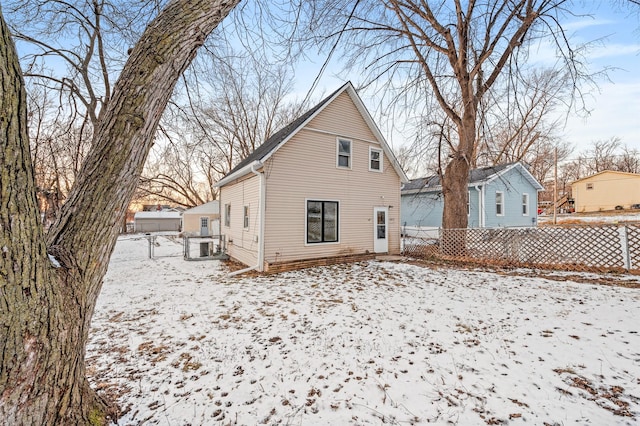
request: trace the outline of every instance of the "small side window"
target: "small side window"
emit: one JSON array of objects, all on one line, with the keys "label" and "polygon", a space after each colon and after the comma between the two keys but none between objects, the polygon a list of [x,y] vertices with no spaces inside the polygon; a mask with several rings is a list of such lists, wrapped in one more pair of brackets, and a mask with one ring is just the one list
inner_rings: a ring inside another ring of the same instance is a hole
[{"label": "small side window", "polygon": [[525,193],[523,193],[522,196],[522,215],[524,216],[528,216],[529,214],[529,194]]},{"label": "small side window", "polygon": [[246,229],[250,228],[249,227],[249,206],[244,206],[243,209],[243,227]]},{"label": "small side window", "polygon": [[503,192],[499,191],[496,191],[495,199],[496,205],[496,215],[499,216],[504,216],[504,196]]},{"label": "small side window", "polygon": [[224,222],[226,227],[230,227],[231,206],[230,204],[229,204],[225,204],[225,215]]}]

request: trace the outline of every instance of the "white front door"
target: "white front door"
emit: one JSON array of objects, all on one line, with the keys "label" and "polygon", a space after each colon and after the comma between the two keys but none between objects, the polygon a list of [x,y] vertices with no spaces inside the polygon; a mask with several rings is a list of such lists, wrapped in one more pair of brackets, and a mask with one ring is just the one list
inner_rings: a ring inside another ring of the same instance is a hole
[{"label": "white front door", "polygon": [[384,253],[388,252],[388,207],[374,207],[374,253]]}]

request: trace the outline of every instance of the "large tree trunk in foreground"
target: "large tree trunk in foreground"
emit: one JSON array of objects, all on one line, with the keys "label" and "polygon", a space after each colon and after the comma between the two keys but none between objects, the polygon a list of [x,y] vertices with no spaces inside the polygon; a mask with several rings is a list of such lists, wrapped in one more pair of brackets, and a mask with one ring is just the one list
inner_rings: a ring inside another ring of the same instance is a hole
[{"label": "large tree trunk in foreground", "polygon": [[[85,374],[85,351],[92,314],[118,233],[119,227],[135,189],[159,120],[178,78],[191,61],[207,36],[240,0],[175,0],[151,23],[131,53],[95,132],[93,147],[61,212],[45,239],[40,222],[36,201],[34,176],[29,151],[24,87],[14,45],[0,13],[0,145],[0,185],[2,192],[0,206],[0,419],[8,424],[25,425],[60,424],[103,424],[116,415],[89,386]],[[47,253],[56,258],[59,266],[52,264]]]}]

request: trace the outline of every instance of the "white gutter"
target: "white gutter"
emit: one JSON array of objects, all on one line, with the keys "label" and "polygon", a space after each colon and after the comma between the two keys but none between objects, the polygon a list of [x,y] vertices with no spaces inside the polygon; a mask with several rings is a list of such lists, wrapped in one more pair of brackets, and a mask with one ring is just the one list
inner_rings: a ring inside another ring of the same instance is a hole
[{"label": "white gutter", "polygon": [[256,160],[251,166],[251,172],[259,177],[260,190],[259,197],[259,223],[258,246],[258,262],[257,269],[259,272],[263,272],[264,262],[264,242],[265,224],[266,202],[265,196],[266,194],[266,184],[264,174],[257,171],[257,168],[264,165]]},{"label": "white gutter", "polygon": [[254,266],[246,268],[243,269],[228,273],[227,276],[227,277],[231,277],[242,274],[247,272],[252,271],[257,269],[257,266]]}]

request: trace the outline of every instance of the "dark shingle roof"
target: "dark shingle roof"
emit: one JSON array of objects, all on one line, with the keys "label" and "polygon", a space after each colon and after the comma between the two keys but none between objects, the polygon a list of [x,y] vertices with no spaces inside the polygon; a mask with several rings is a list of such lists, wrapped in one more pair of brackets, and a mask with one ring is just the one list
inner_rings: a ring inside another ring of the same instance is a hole
[{"label": "dark shingle roof", "polygon": [[312,108],[296,119],[272,135],[267,140],[233,168],[223,179],[255,161],[260,160],[266,156],[282,142],[290,136],[300,126],[311,117],[319,110],[334,96],[350,83],[347,82]]},{"label": "dark shingle roof", "polygon": [[[473,184],[485,181],[496,174],[497,174],[516,163],[507,163],[498,165],[469,170],[469,184]],[[422,178],[414,179],[402,186],[402,191],[408,191],[424,189],[426,191],[432,190],[441,186],[439,175],[435,175]]]}]

